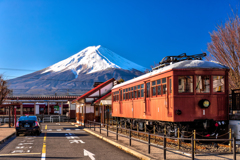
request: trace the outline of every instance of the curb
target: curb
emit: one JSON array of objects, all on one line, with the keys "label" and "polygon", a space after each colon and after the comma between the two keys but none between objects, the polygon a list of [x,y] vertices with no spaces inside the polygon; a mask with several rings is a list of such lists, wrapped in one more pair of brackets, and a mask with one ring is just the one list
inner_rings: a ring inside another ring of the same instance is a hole
[{"label": "curb", "polygon": [[0,144],[4,143],[5,141],[14,135],[15,135],[16,132],[13,133],[6,137],[2,140],[1,139]]},{"label": "curb", "polygon": [[105,141],[124,151],[142,160],[150,160],[152,159],[146,156],[131,149],[117,143],[104,137],[97,134],[93,132],[88,130],[89,129],[82,129],[85,131]]}]

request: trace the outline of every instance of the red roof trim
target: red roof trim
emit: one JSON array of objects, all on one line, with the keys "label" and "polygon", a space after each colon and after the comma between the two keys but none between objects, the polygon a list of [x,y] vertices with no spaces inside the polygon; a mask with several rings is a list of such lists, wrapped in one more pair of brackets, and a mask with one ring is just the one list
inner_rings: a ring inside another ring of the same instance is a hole
[{"label": "red roof trim", "polygon": [[74,100],[72,101],[74,102],[87,97],[88,96],[99,89],[105,86],[111,82],[112,82],[116,79],[112,78],[103,83],[92,89],[86,93]]},{"label": "red roof trim", "polygon": [[110,92],[99,99],[94,102],[95,103],[96,103],[109,96],[109,94],[110,96],[112,92],[110,90]]}]

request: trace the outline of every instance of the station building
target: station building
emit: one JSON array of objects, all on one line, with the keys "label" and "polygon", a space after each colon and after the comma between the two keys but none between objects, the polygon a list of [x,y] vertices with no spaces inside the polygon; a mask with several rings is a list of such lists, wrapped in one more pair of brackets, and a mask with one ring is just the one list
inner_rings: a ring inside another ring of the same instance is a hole
[{"label": "station building", "polygon": [[[4,102],[4,104],[0,106],[0,114],[1,116],[8,115],[9,113],[9,106],[15,104],[16,108],[16,114],[19,115],[26,115],[24,114],[33,115],[65,115],[72,119],[75,119],[76,114],[75,110],[75,104],[72,104],[72,100],[76,99],[79,96],[58,96],[38,97],[32,97],[28,96],[30,97],[7,97],[7,98]],[[10,112],[12,112],[12,108],[11,107]]]},{"label": "station building", "polygon": [[114,78],[112,78],[107,81],[97,85],[92,89],[86,93],[72,101],[72,103],[75,103],[76,105],[76,122],[83,125],[87,122],[87,120],[99,122],[103,122],[104,120],[104,113],[110,112],[111,108],[111,90],[114,85]]}]

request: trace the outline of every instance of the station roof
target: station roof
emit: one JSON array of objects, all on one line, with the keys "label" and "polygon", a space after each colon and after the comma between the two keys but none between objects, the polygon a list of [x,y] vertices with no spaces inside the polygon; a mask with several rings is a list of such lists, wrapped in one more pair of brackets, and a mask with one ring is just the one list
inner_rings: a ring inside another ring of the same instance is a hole
[{"label": "station roof", "polygon": [[87,92],[81,96],[77,98],[74,100],[72,101],[74,102],[84,98],[86,98],[90,95],[103,87],[112,82],[116,79],[112,78],[110,79],[105,82],[100,84],[96,87]]},{"label": "station roof", "polygon": [[37,97],[33,96],[19,97],[15,96],[13,97],[7,97],[6,100],[64,100],[71,101],[77,98],[78,97],[80,96],[45,96],[39,97],[41,96]]},{"label": "station roof", "polygon": [[101,102],[100,101],[105,99],[109,97],[109,95],[110,97],[112,92],[109,92],[109,93],[99,99],[94,102],[94,104]]}]

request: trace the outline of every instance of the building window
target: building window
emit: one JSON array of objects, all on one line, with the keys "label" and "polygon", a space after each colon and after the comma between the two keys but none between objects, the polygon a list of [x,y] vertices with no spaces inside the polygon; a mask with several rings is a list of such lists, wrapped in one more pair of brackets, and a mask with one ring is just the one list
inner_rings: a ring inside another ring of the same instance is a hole
[{"label": "building window", "polygon": [[192,93],[193,91],[193,76],[178,76],[178,92],[181,93]]},{"label": "building window", "polygon": [[210,93],[210,76],[196,76],[196,89],[197,93]]},{"label": "building window", "polygon": [[213,92],[224,92],[224,83],[225,85],[224,80],[224,76],[213,76]]}]

